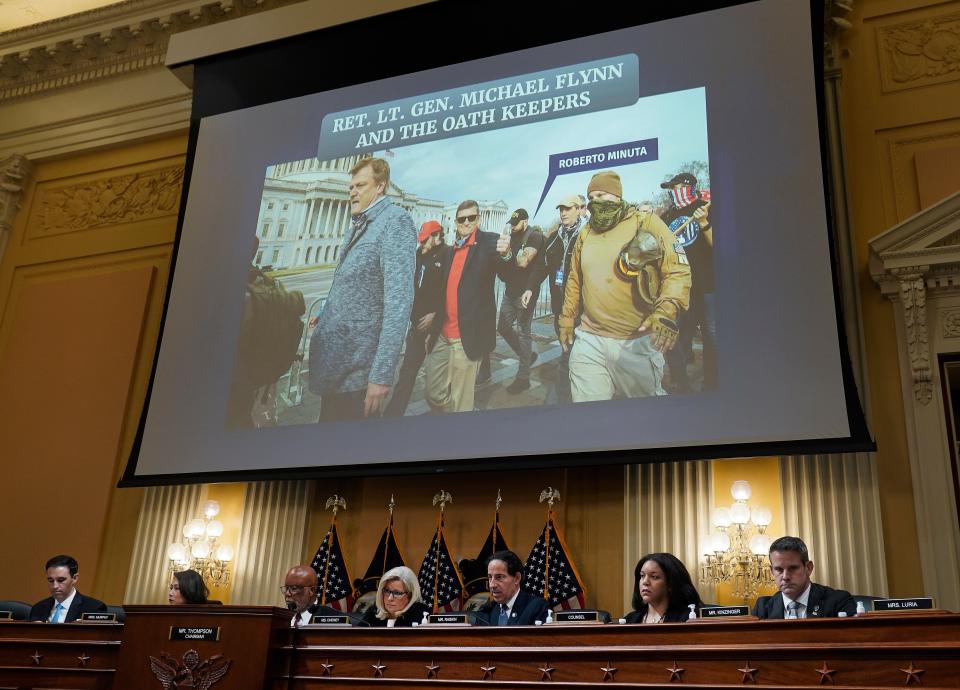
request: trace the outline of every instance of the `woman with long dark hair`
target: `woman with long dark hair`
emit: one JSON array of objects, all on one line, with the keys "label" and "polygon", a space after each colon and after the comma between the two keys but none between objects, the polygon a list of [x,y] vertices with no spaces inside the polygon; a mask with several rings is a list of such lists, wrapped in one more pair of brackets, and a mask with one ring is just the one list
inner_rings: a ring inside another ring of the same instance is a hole
[{"label": "woman with long dark hair", "polygon": [[209,590],[199,573],[191,569],[174,572],[169,588],[168,601],[171,605],[204,604],[208,603]]},{"label": "woman with long dark hair", "polygon": [[698,610],[703,603],[684,564],[670,553],[652,553],[641,558],[635,569],[635,583],[632,603],[634,610],[626,616],[627,623],[638,623],[685,622],[689,616],[689,605],[693,604]]}]

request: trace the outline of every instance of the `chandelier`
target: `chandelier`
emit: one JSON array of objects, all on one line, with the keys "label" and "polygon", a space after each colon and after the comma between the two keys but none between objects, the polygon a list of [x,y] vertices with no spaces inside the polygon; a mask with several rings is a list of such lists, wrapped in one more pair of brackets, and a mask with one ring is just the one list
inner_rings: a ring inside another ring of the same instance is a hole
[{"label": "chandelier", "polygon": [[178,571],[192,569],[198,572],[209,586],[224,586],[230,581],[230,570],[229,565],[234,555],[233,547],[227,544],[220,544],[218,539],[222,536],[224,528],[221,522],[214,519],[220,511],[219,502],[209,499],[203,506],[203,518],[195,518],[187,522],[182,529],[183,541],[171,543],[167,550],[170,571]]},{"label": "chandelier", "polygon": [[732,484],[731,493],[735,501],[730,507],[718,507],[712,512],[711,521],[716,531],[705,538],[703,548],[703,560],[700,567],[700,580],[701,584],[716,585],[722,583],[732,583],[733,596],[746,602],[755,598],[761,588],[771,585],[773,581],[768,564],[768,552],[771,540],[764,532],[772,520],[772,513],[768,508],[757,506],[751,508],[748,504],[752,491],[749,482],[739,479]]}]

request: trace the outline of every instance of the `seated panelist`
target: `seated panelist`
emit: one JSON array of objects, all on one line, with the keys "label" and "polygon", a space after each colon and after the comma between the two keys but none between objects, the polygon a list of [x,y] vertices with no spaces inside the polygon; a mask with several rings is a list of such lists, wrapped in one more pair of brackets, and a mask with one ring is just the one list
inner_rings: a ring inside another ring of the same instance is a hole
[{"label": "seated panelist", "polygon": [[175,605],[208,604],[209,590],[198,571],[190,569],[182,571],[174,572],[169,586],[168,597],[168,604]]},{"label": "seated panelist", "polygon": [[653,553],[642,557],[635,567],[635,583],[632,603],[634,610],[626,616],[626,623],[654,624],[659,623],[679,623],[688,621],[691,603],[698,609],[703,603],[684,564],[671,553]]},{"label": "seated panelist", "polygon": [[769,548],[770,567],[780,594],[759,597],[752,613],[760,619],[796,619],[818,617],[836,617],[841,610],[852,616],[856,614],[856,603],[849,592],[830,588],[813,582],[810,578],[814,569],[814,564],[809,558],[806,544],[799,537],[785,536],[774,541]]},{"label": "seated panelist", "polygon": [[380,579],[376,595],[375,605],[368,608],[363,615],[363,621],[373,627],[411,627],[413,623],[421,623],[424,613],[429,613],[430,609],[421,601],[421,594],[417,578],[411,569],[405,566],[398,566],[387,571]]},{"label": "seated panelist", "polygon": [[488,585],[492,599],[478,610],[477,625],[497,626],[534,625],[536,621],[544,621],[548,614],[548,603],[541,597],[535,596],[521,590],[523,564],[517,555],[511,551],[505,550],[493,553],[487,560]]},{"label": "seated panelist", "polygon": [[68,555],[58,555],[48,560],[45,567],[47,583],[51,596],[35,604],[31,609],[28,620],[55,623],[78,621],[83,613],[106,612],[107,608],[104,603],[91,597],[80,594],[76,588],[78,577],[78,562]]}]

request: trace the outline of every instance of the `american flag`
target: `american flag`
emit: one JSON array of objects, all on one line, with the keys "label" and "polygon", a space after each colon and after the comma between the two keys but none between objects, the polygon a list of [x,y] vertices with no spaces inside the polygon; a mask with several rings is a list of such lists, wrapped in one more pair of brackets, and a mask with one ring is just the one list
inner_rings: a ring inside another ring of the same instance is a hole
[{"label": "american flag", "polygon": [[318,575],[320,603],[348,613],[353,606],[354,594],[347,566],[339,540],[335,518],[328,532],[317,551],[311,565]]},{"label": "american flag", "polygon": [[419,571],[418,578],[423,600],[434,612],[449,612],[461,610],[464,586],[462,578],[450,554],[443,535],[443,522],[442,516]]},{"label": "american flag", "polygon": [[380,579],[383,574],[392,568],[405,565],[404,559],[396,542],[395,534],[393,530],[393,517],[391,513],[389,524],[385,529],[369,566],[358,589],[357,596],[376,590]]},{"label": "american flag", "polygon": [[544,528],[527,559],[523,572],[522,586],[528,593],[546,599],[553,610],[564,610],[584,607],[586,591],[581,577],[571,559],[562,534],[551,510]]}]

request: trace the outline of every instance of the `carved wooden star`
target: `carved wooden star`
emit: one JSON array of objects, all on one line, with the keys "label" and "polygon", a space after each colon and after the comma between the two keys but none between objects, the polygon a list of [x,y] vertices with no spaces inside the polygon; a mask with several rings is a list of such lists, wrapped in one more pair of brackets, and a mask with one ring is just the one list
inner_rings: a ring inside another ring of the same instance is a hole
[{"label": "carved wooden star", "polygon": [[921,676],[926,670],[918,668],[911,661],[908,669],[900,669],[901,672],[908,674],[904,685],[910,685],[914,680],[918,685],[922,685],[922,680]]},{"label": "carved wooden star", "polygon": [[816,670],[820,675],[820,684],[835,684],[835,680],[832,675],[838,671],[830,668],[825,660],[821,668]]},{"label": "carved wooden star", "polygon": [[87,663],[92,658],[83,653],[78,657],[79,662],[79,666],[86,667]]},{"label": "carved wooden star", "polygon": [[379,658],[377,664],[371,665],[374,671],[374,678],[383,678],[383,671],[387,669],[388,667],[382,664]]},{"label": "carved wooden star", "polygon": [[541,672],[541,681],[552,681],[552,674],[556,669],[547,663],[542,667],[537,667]]},{"label": "carved wooden star", "polygon": [[43,655],[40,654],[39,651],[35,651],[33,655],[30,656],[31,659],[33,659],[35,665],[40,665]]},{"label": "carved wooden star", "polygon": [[321,664],[322,670],[321,676],[332,677],[332,672],[336,664],[329,663],[329,659],[326,659],[324,663]]},{"label": "carved wooden star", "polygon": [[438,678],[438,672],[441,667],[435,664],[435,661],[431,661],[431,664],[425,667],[428,671],[427,678],[429,679]]},{"label": "carved wooden star", "polygon": [[601,671],[603,672],[603,682],[615,680],[615,675],[618,669],[609,662],[605,667],[601,667]]},{"label": "carved wooden star", "polygon": [[488,663],[488,665],[480,667],[483,672],[482,680],[486,680],[491,679],[497,667]]},{"label": "carved wooden star", "polygon": [[759,670],[756,668],[752,668],[748,660],[743,668],[738,668],[737,670],[742,673],[741,683],[744,684],[749,682],[753,683],[757,682],[755,677]]},{"label": "carved wooden star", "polygon": [[674,661],[672,667],[664,669],[671,674],[669,682],[678,681],[682,682],[682,675],[686,669],[678,667],[676,661]]}]

